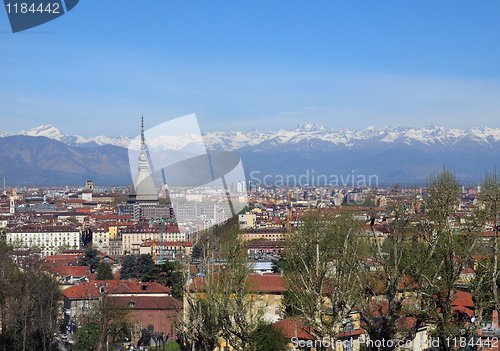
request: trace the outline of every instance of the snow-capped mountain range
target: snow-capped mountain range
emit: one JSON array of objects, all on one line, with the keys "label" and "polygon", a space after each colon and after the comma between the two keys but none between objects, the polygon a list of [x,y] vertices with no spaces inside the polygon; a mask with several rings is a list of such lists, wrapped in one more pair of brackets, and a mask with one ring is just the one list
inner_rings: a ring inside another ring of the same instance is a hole
[{"label": "snow-capped mountain range", "polygon": [[[360,131],[354,131],[347,129],[335,129],[308,123],[304,123],[291,130],[281,129],[277,131],[260,132],[257,128],[247,132],[221,132],[205,133],[202,138],[209,149],[233,151],[283,151],[290,148],[297,152],[304,147],[309,150],[318,149],[325,151],[339,149],[353,149],[370,147],[377,143],[379,147],[385,145],[384,149],[391,146],[404,145],[421,149],[427,147],[453,150],[472,143],[485,148],[493,148],[498,147],[500,140],[500,129],[484,127],[464,130],[432,125],[420,128],[400,127],[385,126],[380,128],[368,127]],[[0,137],[4,137],[16,135],[35,136],[42,136],[59,141],[71,146],[80,146],[89,147],[107,145],[113,145],[126,148],[133,139],[125,136],[115,137],[98,136],[87,138],[81,136],[65,134],[55,127],[50,125],[46,125],[16,133],[6,131],[0,132]],[[191,143],[199,141],[195,135],[184,135],[175,137],[161,137],[161,140],[150,140],[151,145],[164,144],[166,149],[180,149]]]},{"label": "snow-capped mountain range", "polygon": [[[320,176],[324,179],[331,180],[358,177],[376,176],[377,183],[425,184],[426,178],[444,166],[455,171],[462,182],[471,184],[477,181],[486,170],[490,171],[500,164],[500,129],[489,128],[455,129],[432,125],[420,128],[398,127],[369,127],[359,131],[336,129],[304,123],[291,130],[235,132],[215,132],[202,135],[188,134],[172,137],[166,135],[152,139],[145,138],[149,149],[190,151],[199,150],[203,143],[211,150],[235,151],[240,155],[249,181],[279,184],[280,179],[307,179],[311,181]],[[5,131],[0,134],[0,173],[14,184],[82,184],[87,178],[103,184],[130,184],[130,160],[126,149],[135,138],[98,136],[89,138],[64,134],[54,126],[43,126],[15,134]],[[132,145],[139,146],[137,139]]]},{"label": "snow-capped mountain range", "polygon": [[323,126],[319,126],[314,124],[304,123],[291,130],[280,129],[276,132],[271,131],[265,133],[255,130],[246,133],[240,132],[217,132],[204,134],[204,140],[210,148],[236,151],[241,149],[246,150],[251,148],[255,151],[264,151],[279,147],[281,145],[298,145],[303,146],[305,142],[321,144],[323,148],[327,146],[331,148],[355,148],[375,143],[388,144],[402,144],[421,147],[425,145],[430,146],[448,147],[452,149],[461,143],[468,140],[476,142],[484,146],[491,147],[500,141],[500,129],[486,128],[477,128],[465,130],[448,128],[432,125],[420,128],[398,127],[385,126],[380,128],[368,127],[360,131],[352,131],[348,129],[333,129]]},{"label": "snow-capped mountain range", "polygon": [[30,136],[36,137],[41,136],[56,140],[72,146],[84,146],[89,147],[107,145],[113,145],[126,148],[130,142],[131,139],[123,136],[117,137],[111,137],[99,136],[87,138],[75,135],[68,135],[63,133],[56,127],[49,125],[44,125],[39,127],[28,130],[23,130],[18,133],[12,133],[8,131],[3,131],[0,133],[0,137],[5,137],[17,135]]}]

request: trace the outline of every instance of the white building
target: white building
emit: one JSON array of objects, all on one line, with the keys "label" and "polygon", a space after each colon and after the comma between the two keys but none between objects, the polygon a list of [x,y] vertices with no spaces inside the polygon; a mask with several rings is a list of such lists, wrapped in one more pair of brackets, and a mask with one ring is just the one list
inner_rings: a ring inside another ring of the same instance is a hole
[{"label": "white building", "polygon": [[236,181],[231,184],[231,189],[232,193],[246,193],[246,185],[244,181]]},{"label": "white building", "polygon": [[84,191],[78,194],[78,196],[79,199],[82,199],[86,201],[92,201],[92,192],[90,191]]},{"label": "white building", "polygon": [[108,226],[105,224],[101,226],[96,228],[91,228],[92,234],[92,244],[93,248],[97,250],[106,254],[110,254],[109,245],[109,240],[110,238]]},{"label": "white building", "polygon": [[45,224],[30,224],[28,225],[21,225],[10,229],[6,235],[7,243],[12,244],[16,249],[25,250],[32,248],[39,248],[43,257],[55,254],[62,246],[67,247],[70,249],[80,249],[80,233],[76,226],[72,224],[59,225]]}]

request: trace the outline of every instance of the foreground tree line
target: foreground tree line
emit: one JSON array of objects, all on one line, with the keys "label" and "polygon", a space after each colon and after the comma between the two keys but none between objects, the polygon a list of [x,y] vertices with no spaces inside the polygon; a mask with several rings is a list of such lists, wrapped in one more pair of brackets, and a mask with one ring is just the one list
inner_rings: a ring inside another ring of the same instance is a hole
[{"label": "foreground tree line", "polygon": [[59,331],[57,321],[61,306],[60,302],[62,297],[58,282],[52,277],[41,270],[39,260],[34,257],[25,258],[21,269],[10,260],[11,248],[4,243],[0,243],[0,311],[1,321],[0,350],[4,351],[17,350],[41,350],[46,351],[53,350],[55,346],[53,334]]},{"label": "foreground tree line", "polygon": [[[428,333],[431,338],[442,340],[464,337],[473,341],[482,322],[491,321],[492,310],[500,311],[498,288],[500,271],[498,233],[500,226],[500,177],[496,171],[484,175],[474,211],[467,216],[458,216],[457,212],[461,191],[459,182],[453,172],[444,168],[442,172],[434,175],[428,180],[427,193],[422,200],[412,197],[401,198],[389,211],[393,220],[389,222],[390,234],[382,244],[374,231],[375,217],[367,224],[355,219],[351,213],[341,212],[334,215],[312,211],[300,229],[287,238],[286,248],[276,268],[282,275],[287,289],[282,300],[284,317],[300,317],[315,338],[339,338],[344,330],[344,322],[355,310],[363,322],[363,328],[371,340],[394,340],[377,349],[394,350],[400,341],[412,341],[423,325],[430,326]],[[205,278],[192,280],[186,294],[188,306],[183,324],[187,350],[212,350],[222,341],[239,350],[269,350],[255,340],[255,333],[267,328],[266,336],[276,332],[263,318],[265,307],[249,289],[248,282],[251,265],[248,261],[243,244],[237,240],[237,229],[205,236],[200,249],[204,262]],[[453,304],[459,288],[473,295],[474,317],[453,309]],[[467,280],[460,274],[467,268],[474,268],[475,275]],[[441,342],[438,349],[447,350],[460,348],[452,343]],[[277,336],[272,339],[282,346],[283,340]],[[488,239],[482,234],[486,231],[493,233]],[[218,256],[220,264],[214,258],[214,252]]]},{"label": "foreground tree line", "polygon": [[235,350],[272,351],[288,350],[287,345],[288,341],[274,325],[265,319],[264,315],[266,306],[255,292],[249,280],[252,264],[247,254],[245,244],[238,239],[239,232],[236,225],[230,225],[225,228],[219,228],[203,236],[200,241],[198,258],[202,260],[200,276],[186,279],[184,302],[184,317],[180,322],[179,328],[183,336],[181,342],[181,350],[211,351],[218,347],[231,346]]}]

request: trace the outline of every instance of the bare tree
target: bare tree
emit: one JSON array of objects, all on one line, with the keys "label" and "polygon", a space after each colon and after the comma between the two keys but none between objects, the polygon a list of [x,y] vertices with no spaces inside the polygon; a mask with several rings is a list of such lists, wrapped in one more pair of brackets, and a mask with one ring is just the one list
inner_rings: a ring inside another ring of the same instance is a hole
[{"label": "bare tree", "polygon": [[420,308],[418,302],[421,296],[412,271],[417,261],[425,259],[414,247],[424,245],[416,240],[414,221],[415,217],[414,204],[416,199],[399,199],[392,210],[394,218],[389,224],[390,232],[382,245],[377,237],[374,226],[375,222],[373,217],[370,226],[372,238],[367,261],[360,260],[360,278],[359,282],[360,300],[358,306],[360,314],[365,322],[364,328],[371,340],[387,340],[382,349],[394,350],[400,341],[413,340],[419,328],[428,320],[427,311]]},{"label": "bare tree", "polygon": [[457,348],[454,344],[444,342],[456,337],[457,330],[465,326],[465,320],[460,320],[453,311],[452,306],[460,276],[475,246],[477,237],[476,232],[466,230],[461,225],[456,213],[459,198],[461,194],[458,180],[453,172],[444,168],[442,172],[434,175],[429,179],[427,187],[428,195],[423,204],[425,214],[421,221],[418,229],[425,244],[417,254],[423,254],[424,259],[417,262],[414,276],[417,281],[422,292],[419,302],[424,310],[429,311],[429,317],[434,327],[431,336],[440,340],[439,349],[446,350]]},{"label": "bare tree", "polygon": [[326,337],[335,338],[343,329],[343,320],[348,317],[357,304],[359,295],[357,285],[359,261],[359,250],[362,239],[359,222],[346,212],[334,217],[316,211],[308,217],[301,228],[287,239],[287,245],[281,265],[287,287],[287,299],[291,309],[302,317],[314,336],[318,338]]},{"label": "bare tree", "polygon": [[477,253],[481,256],[474,259],[476,266],[476,274],[472,286],[476,288],[474,292],[475,301],[476,327],[482,321],[484,311],[489,311],[494,309],[500,312],[500,300],[498,294],[498,283],[500,276],[500,250],[499,246],[500,216],[500,176],[495,167],[493,172],[486,172],[480,183],[480,190],[478,196],[473,218],[477,219],[479,228],[484,232],[492,234],[491,238],[482,247]]},{"label": "bare tree", "polygon": [[222,232],[207,237],[202,248],[204,260],[202,267],[205,276],[192,279],[186,279],[188,285],[186,288],[184,317],[181,323],[181,329],[185,343],[193,350],[213,350],[223,339],[235,349],[248,350],[251,346],[251,334],[261,322],[265,306],[259,301],[249,282],[250,266],[245,247],[238,239],[238,231],[237,227],[231,227]]},{"label": "bare tree", "polygon": [[14,268],[8,258],[3,266],[10,271],[9,276],[4,275],[3,278],[7,278],[8,289],[2,289],[2,342],[0,346],[0,350],[6,349],[11,350],[39,350],[48,351],[52,349],[53,334],[57,328],[57,320],[62,296],[58,282],[52,277],[40,269],[41,265],[37,256],[32,255],[24,260],[22,269]]},{"label": "bare tree", "polygon": [[266,307],[266,301],[258,301],[258,286],[252,286],[253,282],[249,279],[251,271],[251,263],[247,255],[245,245],[238,237],[239,232],[236,226],[232,226],[221,239],[220,248],[221,257],[224,259],[224,264],[216,276],[217,281],[215,282],[216,294],[220,297],[219,306],[220,309],[219,314],[222,330],[222,336],[233,348],[247,350],[251,345],[251,337],[252,333],[262,320]]}]

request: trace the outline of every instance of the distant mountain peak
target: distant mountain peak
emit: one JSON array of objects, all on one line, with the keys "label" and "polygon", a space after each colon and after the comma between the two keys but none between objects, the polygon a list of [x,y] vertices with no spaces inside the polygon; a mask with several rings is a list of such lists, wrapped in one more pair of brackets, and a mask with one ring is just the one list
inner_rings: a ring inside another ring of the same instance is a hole
[{"label": "distant mountain peak", "polygon": [[294,131],[301,132],[310,132],[325,131],[327,128],[325,126],[321,125],[322,126],[314,124],[313,123],[305,122],[306,123],[298,124],[294,130]]},{"label": "distant mountain peak", "polygon": [[18,135],[35,136],[44,136],[53,139],[60,140],[64,135],[59,129],[51,125],[44,125],[28,130],[24,130],[18,133]]},{"label": "distant mountain peak", "polygon": [[[386,145],[392,144],[396,146],[403,143],[405,147],[422,147],[422,145],[441,145],[452,149],[456,143],[464,143],[466,139],[487,146],[494,142],[500,141],[500,129],[486,127],[463,130],[445,127],[433,124],[418,128],[414,128],[388,125],[381,127],[369,126],[362,130],[358,131],[342,128],[332,129],[328,127],[308,122],[304,122],[290,130],[285,129],[263,132],[253,129],[245,133],[240,131],[203,133],[203,137],[206,145],[211,149],[236,151],[243,149],[273,150],[278,149],[296,148],[306,142],[311,149],[322,149],[336,147],[356,148],[360,145],[376,145],[381,142]],[[0,138],[14,135],[41,136],[60,141],[71,146],[92,146],[113,145],[127,148],[132,138],[122,136],[118,137],[99,136],[86,138],[78,135],[68,135],[51,125],[44,125],[24,131],[14,134],[7,131],[0,132]],[[174,141],[178,148],[182,148],[190,142],[189,138],[179,137]],[[165,143],[171,145],[164,138],[160,140],[152,140],[153,143]]]},{"label": "distant mountain peak", "polygon": [[6,137],[16,135],[20,135],[38,137],[42,136],[59,141],[71,146],[92,146],[113,145],[126,148],[130,142],[131,139],[126,137],[121,136],[117,138],[115,137],[111,137],[99,136],[87,138],[76,135],[69,135],[65,134],[52,125],[43,125],[38,127],[27,130],[23,130],[18,133],[13,133],[6,131],[0,132],[0,137]]}]

